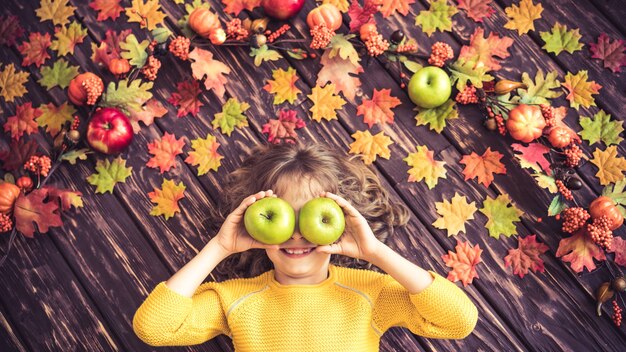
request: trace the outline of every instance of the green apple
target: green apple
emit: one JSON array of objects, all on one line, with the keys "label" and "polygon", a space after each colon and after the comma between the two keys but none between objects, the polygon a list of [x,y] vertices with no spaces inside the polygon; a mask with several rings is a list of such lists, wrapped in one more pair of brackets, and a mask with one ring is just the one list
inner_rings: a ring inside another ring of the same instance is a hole
[{"label": "green apple", "polygon": [[246,209],[244,216],[244,223],[246,230],[253,239],[266,244],[279,244],[285,242],[292,236],[295,229],[295,212],[289,203],[282,199],[277,197],[267,197],[256,201]]},{"label": "green apple", "polygon": [[345,220],[343,211],[339,205],[332,199],[324,197],[321,197],[310,200],[304,204],[300,210],[298,223],[300,232],[309,242],[321,245],[327,245],[333,243],[343,234],[345,227]]},{"label": "green apple", "polygon": [[413,103],[423,108],[434,108],[440,106],[448,100],[451,94],[451,82],[447,73],[441,68],[434,66],[427,66],[418,70],[411,78],[409,82],[408,89],[409,97]]}]

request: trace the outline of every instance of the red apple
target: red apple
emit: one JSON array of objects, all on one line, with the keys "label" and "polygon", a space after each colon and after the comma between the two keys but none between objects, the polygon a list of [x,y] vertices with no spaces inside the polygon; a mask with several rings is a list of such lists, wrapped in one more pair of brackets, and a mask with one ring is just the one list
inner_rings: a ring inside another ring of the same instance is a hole
[{"label": "red apple", "polygon": [[295,16],[302,8],[304,4],[305,0],[262,0],[261,6],[266,14],[271,17],[280,20],[285,20]]},{"label": "red apple", "polygon": [[88,125],[86,138],[90,146],[95,150],[105,154],[115,154],[120,152],[126,148],[131,142],[133,138],[133,130],[129,118],[119,110],[114,108],[107,107],[98,109],[93,115]]}]

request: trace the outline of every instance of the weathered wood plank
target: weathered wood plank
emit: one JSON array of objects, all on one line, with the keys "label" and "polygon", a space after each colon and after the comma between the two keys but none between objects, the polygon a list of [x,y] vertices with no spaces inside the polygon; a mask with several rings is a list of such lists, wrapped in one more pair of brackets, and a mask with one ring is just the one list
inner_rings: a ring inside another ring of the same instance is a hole
[{"label": "weathered wood plank", "polygon": [[610,20],[610,24],[621,32],[622,37],[626,36],[626,23],[623,21],[626,17],[626,8],[622,0],[601,0],[599,1],[591,1],[592,4],[597,8],[599,12]]},{"label": "weathered wood plank", "polygon": [[19,327],[12,322],[9,317],[7,311],[1,301],[0,302],[0,350],[10,352],[16,351],[23,352],[27,351],[26,345],[23,341],[23,339],[20,335],[19,331]]}]

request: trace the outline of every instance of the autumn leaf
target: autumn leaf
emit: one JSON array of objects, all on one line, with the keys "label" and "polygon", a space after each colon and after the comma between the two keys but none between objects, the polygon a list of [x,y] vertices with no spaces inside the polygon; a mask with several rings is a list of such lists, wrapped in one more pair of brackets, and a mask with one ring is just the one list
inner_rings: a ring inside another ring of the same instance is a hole
[{"label": "autumn leaf", "polygon": [[41,22],[43,22],[47,20],[51,20],[55,26],[60,25],[62,26],[69,23],[69,17],[71,17],[76,9],[77,8],[68,4],[69,0],[41,0],[40,4],[40,8],[36,9],[35,11]]},{"label": "autumn leaf", "polygon": [[275,61],[281,59],[282,57],[278,51],[271,49],[265,44],[258,48],[251,47],[249,55],[255,58],[254,61],[255,66],[259,67],[263,62],[268,61]]},{"label": "autumn leaf", "polygon": [[50,227],[59,227],[63,225],[59,212],[59,205],[57,201],[50,199],[46,202],[44,202],[48,195],[48,190],[44,188],[42,189],[36,189],[25,195],[20,195],[15,202],[14,208],[15,224],[16,229],[25,236],[30,238],[34,237],[35,228],[34,223],[37,223],[38,232],[42,234],[47,233]]},{"label": "autumn leaf", "polygon": [[554,26],[551,31],[540,32],[540,35],[545,44],[542,48],[548,52],[557,55],[564,50],[570,53],[572,53],[583,48],[583,44],[579,42],[581,36],[578,29],[572,30],[568,30],[566,26],[557,22]]},{"label": "autumn leaf", "polygon": [[348,14],[350,18],[350,32],[358,32],[360,28],[363,24],[368,23],[374,22],[373,15],[378,12],[378,4],[374,1],[365,1],[363,8],[358,1],[352,1],[348,10]]},{"label": "autumn leaf", "polygon": [[358,66],[359,64],[360,58],[354,46],[349,40],[357,36],[353,34],[346,35],[342,34],[335,34],[331,39],[330,46],[328,50],[328,58],[331,59],[338,55],[343,60],[349,60],[353,65]]},{"label": "autumn leaf", "polygon": [[589,161],[594,164],[599,169],[595,176],[599,178],[601,185],[605,185],[622,180],[625,178],[624,172],[626,171],[626,159],[617,155],[617,145],[612,145],[602,152],[598,147],[593,153],[594,158]]},{"label": "autumn leaf", "polygon": [[592,145],[600,141],[604,142],[608,146],[614,144],[619,144],[622,142],[623,138],[619,136],[624,130],[623,126],[623,121],[610,121],[611,115],[606,113],[602,108],[598,113],[595,114],[593,120],[589,117],[581,116],[579,122],[583,129],[579,133],[582,138],[588,141],[590,145]]},{"label": "autumn leaf", "polygon": [[27,91],[24,85],[28,80],[29,74],[28,72],[18,71],[16,69],[13,63],[5,65],[3,70],[0,73],[0,96],[4,97],[6,103],[13,102],[14,98],[23,96]]},{"label": "autumn leaf", "polygon": [[545,155],[550,153],[550,148],[542,143],[537,142],[533,143],[529,143],[527,147],[518,143],[512,143],[511,148],[521,154],[514,154],[519,161],[521,167],[531,169],[537,172],[546,172],[549,176],[552,172],[550,166],[550,162],[546,159]]},{"label": "autumn leaf", "polygon": [[433,189],[438,183],[438,178],[447,178],[446,174],[446,170],[444,166],[446,163],[443,161],[434,161],[434,151],[428,150],[427,146],[418,146],[415,147],[417,151],[413,153],[409,153],[407,157],[403,159],[411,168],[407,171],[409,175],[408,182],[414,182],[425,181],[429,189]]},{"label": "autumn leaf", "polygon": [[323,87],[317,86],[313,88],[311,94],[307,97],[313,102],[313,106],[310,109],[313,120],[320,122],[323,118],[329,121],[333,119],[337,119],[337,114],[335,110],[343,109],[342,108],[347,102],[340,96],[335,94],[335,84],[329,83]]},{"label": "autumn leaf", "polygon": [[11,15],[0,15],[0,45],[12,46],[16,44],[16,40],[24,34],[24,30],[20,24],[20,20],[17,16]]},{"label": "autumn leaf", "polygon": [[477,210],[475,202],[468,203],[466,196],[461,196],[456,191],[450,202],[444,199],[443,202],[435,202],[436,209],[438,214],[441,215],[432,225],[437,228],[447,230],[447,237],[457,235],[461,232],[467,233],[466,232],[465,222],[474,218],[474,214]]},{"label": "autumn leaf", "polygon": [[286,71],[280,68],[272,71],[273,80],[267,80],[267,84],[263,88],[274,96],[273,104],[277,105],[287,101],[292,104],[301,92],[301,90],[297,88],[295,82],[299,79],[294,68],[290,66]]},{"label": "autumn leaf", "polygon": [[65,211],[69,210],[72,206],[75,208],[79,208],[84,206],[82,198],[82,193],[79,191],[75,191],[67,189],[60,189],[55,187],[49,186],[44,186],[40,188],[48,191],[48,196],[50,200],[55,200],[59,202],[61,209]]},{"label": "autumn leaf", "polygon": [[557,98],[564,93],[560,90],[553,90],[560,87],[560,83],[557,79],[558,73],[554,71],[549,72],[544,76],[543,72],[540,68],[535,75],[535,80],[533,81],[527,72],[522,72],[521,81],[529,87],[527,89],[521,88],[516,89],[519,97],[514,97],[511,101],[526,104],[550,104],[549,99]]},{"label": "autumn leaf", "polygon": [[378,90],[374,89],[372,99],[363,99],[362,104],[357,107],[357,115],[364,115],[364,121],[368,126],[370,128],[376,123],[383,125],[394,122],[394,114],[391,109],[401,104],[401,100],[390,95],[391,89],[384,89]]},{"label": "autumn leaf", "polygon": [[38,81],[41,86],[49,90],[58,85],[59,87],[63,89],[68,87],[71,80],[78,75],[79,71],[78,66],[70,66],[65,59],[58,59],[53,63],[52,67],[46,66],[41,68],[41,77]]},{"label": "autumn leaf", "polygon": [[447,121],[455,119],[459,117],[455,101],[450,99],[443,104],[435,108],[427,109],[417,107],[413,109],[419,113],[415,117],[417,126],[424,125],[428,125],[430,129],[440,133],[446,125]]},{"label": "autumn leaf", "polygon": [[93,54],[92,54],[91,58],[94,63],[100,66],[104,66],[107,68],[111,59],[116,58],[121,58],[121,50],[120,43],[125,41],[127,36],[131,34],[132,30],[128,29],[117,33],[111,30],[107,30],[105,34],[105,38],[98,46],[95,42],[91,44]]},{"label": "autumn leaf", "polygon": [[64,56],[68,54],[74,54],[74,49],[76,44],[82,43],[87,34],[87,29],[80,26],[82,25],[73,20],[68,27],[55,27],[55,35],[56,39],[52,42],[51,49],[57,51],[59,56]]},{"label": "autumn leaf", "polygon": [[614,236],[611,242],[611,246],[608,252],[615,253],[615,257],[614,262],[619,265],[626,267],[626,240],[625,240],[618,236]]},{"label": "autumn leaf", "polygon": [[9,149],[8,151],[4,151],[0,150],[0,159],[2,162],[2,169],[6,171],[14,171],[22,168],[25,162],[33,155],[37,152],[39,145],[35,140],[26,141],[25,137],[17,140],[13,139],[10,140]]},{"label": "autumn leaf", "polygon": [[295,130],[304,127],[305,123],[302,119],[297,117],[296,111],[292,110],[280,110],[279,117],[277,120],[271,120],[267,123],[263,125],[262,133],[268,133],[268,142],[276,144],[283,142],[294,144],[297,137]]},{"label": "autumn leaf", "polygon": [[64,161],[68,161],[71,165],[75,165],[78,159],[79,160],[86,160],[87,158],[87,154],[90,154],[94,152],[91,149],[87,148],[82,148],[80,149],[74,149],[61,155],[60,160]]},{"label": "autumn leaf", "polygon": [[221,132],[229,136],[231,135],[235,128],[241,128],[249,125],[246,115],[244,113],[249,109],[250,105],[245,102],[240,102],[235,98],[230,98],[222,107],[222,111],[216,114],[212,123],[213,129],[221,128]]},{"label": "autumn leaf", "polygon": [[127,59],[131,65],[136,66],[138,69],[144,66],[148,57],[147,49],[151,41],[143,40],[140,44],[134,34],[131,34],[126,37],[124,41],[119,42],[119,46],[121,50],[120,54],[121,58]]},{"label": "autumn leaf", "polygon": [[460,162],[461,163],[466,165],[463,171],[466,181],[475,177],[478,177],[478,182],[483,184],[485,187],[489,187],[494,178],[493,174],[506,174],[506,166],[499,161],[503,156],[502,154],[496,151],[491,151],[491,147],[488,147],[482,156],[480,156],[474,152],[469,155],[464,155]]},{"label": "autumn leaf", "polygon": [[210,170],[217,171],[221,165],[221,161],[224,157],[217,152],[217,150],[220,145],[217,141],[216,137],[213,136],[208,133],[205,139],[200,138],[192,140],[191,144],[194,151],[190,151],[188,156],[185,160],[185,162],[193,166],[198,166],[198,176],[201,176],[205,174]]},{"label": "autumn leaf", "polygon": [[97,21],[105,21],[107,18],[111,18],[113,20],[117,19],[122,11],[124,10],[122,6],[120,6],[120,0],[94,0],[88,5],[93,9],[98,12]]},{"label": "autumn leaf", "polygon": [[591,106],[596,106],[594,98],[591,96],[594,94],[598,94],[602,86],[594,81],[587,81],[588,78],[586,70],[581,70],[575,75],[569,72],[565,75],[565,82],[561,84],[570,92],[565,98],[570,101],[570,106],[577,109],[582,105],[583,107],[587,108]]},{"label": "autumn leaf", "polygon": [[509,249],[508,255],[504,257],[505,267],[512,267],[514,274],[522,278],[531,270],[534,272],[544,272],[545,270],[543,261],[539,256],[547,251],[549,247],[542,243],[536,242],[536,235],[530,235],[523,238],[518,235],[518,248],[514,249]]},{"label": "autumn leaf", "polygon": [[555,255],[561,258],[565,262],[569,262],[573,272],[580,273],[586,268],[590,271],[596,268],[593,260],[594,258],[599,261],[607,259],[602,249],[596,245],[587,231],[585,226],[583,226],[571,236],[560,240],[558,248]]},{"label": "autumn leaf", "polygon": [[27,134],[38,133],[38,125],[35,119],[42,115],[42,111],[38,108],[32,108],[32,101],[21,105],[16,106],[16,115],[9,117],[4,125],[4,132],[10,132],[13,139],[19,139],[25,133]]},{"label": "autumn leaf", "polygon": [[454,62],[449,68],[450,72],[450,79],[452,84],[456,83],[456,87],[459,91],[463,91],[467,85],[468,80],[474,87],[483,88],[483,82],[493,81],[494,77],[486,73],[488,69],[486,66],[477,66],[472,62],[461,59]]},{"label": "autumn leaf", "polygon": [[601,195],[606,196],[610,198],[615,202],[617,207],[623,216],[626,217],[626,190],[625,192],[626,186],[626,178],[604,187]]},{"label": "autumn leaf", "polygon": [[189,57],[192,61],[191,65],[193,77],[198,80],[202,80],[206,74],[206,78],[204,82],[206,89],[213,89],[216,95],[221,98],[225,92],[225,88],[224,86],[227,82],[227,78],[222,74],[227,74],[231,72],[231,69],[222,62],[213,59],[213,54],[210,52],[196,47],[190,52]]},{"label": "autumn leaf", "polygon": [[442,32],[447,31],[451,31],[452,27],[452,16],[456,14],[459,10],[454,6],[447,5],[447,0],[436,0],[431,2],[429,10],[423,10],[415,17],[415,25],[421,26],[423,32],[430,36],[437,30]]},{"label": "autumn leaf", "polygon": [[176,167],[176,155],[183,153],[183,146],[185,145],[184,136],[177,140],[174,134],[172,134],[165,132],[161,139],[148,143],[148,153],[155,155],[147,162],[146,166],[153,168],[159,168],[161,174],[169,170],[173,167]]},{"label": "autumn leaf", "polygon": [[532,173],[531,175],[535,180],[538,186],[547,190],[548,192],[553,193],[557,193],[558,189],[553,176],[549,176],[542,172],[537,172],[539,173]]},{"label": "autumn leaf", "polygon": [[222,0],[222,2],[225,6],[223,10],[227,13],[231,13],[237,16],[241,11],[245,9],[251,11],[256,7],[261,6],[261,0]]},{"label": "autumn leaf", "polygon": [[344,97],[350,102],[354,102],[356,91],[361,85],[361,81],[356,75],[363,72],[363,67],[360,65],[354,65],[351,60],[347,59],[343,60],[340,56],[336,56],[330,59],[330,49],[326,49],[319,63],[323,66],[319,71],[316,83],[317,86],[322,86],[329,82],[333,83],[335,87],[335,94],[339,94],[339,92],[343,92]]},{"label": "autumn leaf", "polygon": [[409,5],[415,3],[415,0],[386,0],[382,1],[382,5],[379,11],[382,13],[383,17],[389,17],[397,11],[399,13],[405,16],[409,13]]},{"label": "autumn leaf", "polygon": [[98,159],[95,168],[96,172],[86,178],[89,184],[96,186],[96,193],[104,193],[108,192],[113,193],[113,189],[116,184],[120,182],[124,183],[127,177],[131,176],[132,170],[132,166],[126,167],[126,160],[122,159],[120,155],[111,162],[109,159]]},{"label": "autumn leaf", "polygon": [[490,6],[492,0],[457,0],[458,8],[463,10],[467,13],[468,17],[477,22],[483,22],[483,19],[488,17],[496,11]]},{"label": "autumn leaf", "polygon": [[141,28],[147,28],[148,30],[152,30],[158,27],[158,25],[163,25],[163,21],[166,16],[163,12],[160,11],[160,7],[159,0],[142,0],[132,0],[132,6],[127,8],[126,9],[125,13],[128,18],[128,22],[139,22]]},{"label": "autumn leaf", "polygon": [[174,216],[175,212],[180,212],[178,201],[185,197],[184,192],[186,188],[182,181],[177,184],[172,180],[164,179],[162,184],[161,189],[154,188],[154,191],[148,193],[150,200],[157,205],[152,208],[150,215],[156,216],[163,215],[166,220]]},{"label": "autumn leaf", "polygon": [[624,40],[620,39],[611,40],[606,33],[601,33],[597,43],[589,43],[592,56],[592,58],[603,60],[603,67],[607,68],[616,73],[621,72],[621,67],[626,65],[626,56],[624,52],[626,48],[624,44]]},{"label": "autumn leaf", "polygon": [[139,124],[140,121],[144,123],[147,126],[151,125],[154,121],[155,118],[159,118],[164,116],[168,111],[162,104],[161,102],[154,98],[152,98],[138,111],[134,110],[130,113],[129,117],[134,133],[139,133],[141,128]]},{"label": "autumn leaf", "polygon": [[377,156],[387,159],[390,159],[390,151],[388,147],[389,145],[394,144],[390,137],[386,136],[382,131],[375,135],[373,135],[367,130],[365,131],[357,131],[353,134],[351,136],[355,141],[351,143],[349,153],[359,155],[360,153],[362,159],[366,165],[372,164],[376,160]]},{"label": "autumn leaf", "polygon": [[143,104],[153,97],[152,93],[149,90],[153,87],[153,82],[143,82],[140,78],[129,82],[127,78],[118,83],[117,87],[115,86],[115,82],[110,82],[105,93],[100,103],[100,106],[105,107],[115,107],[123,110],[131,114],[142,111]]},{"label": "autumn leaf", "polygon": [[201,91],[198,80],[185,80],[177,84],[177,92],[173,92],[167,101],[178,107],[177,117],[182,117],[188,114],[196,117],[200,109],[204,105],[199,98]]},{"label": "autumn leaf", "polygon": [[540,19],[543,8],[541,4],[535,5],[532,0],[521,0],[519,5],[512,4],[510,7],[505,8],[505,12],[509,20],[503,27],[512,30],[517,30],[520,36],[531,30],[535,30],[534,25],[534,20]]},{"label": "autumn leaf", "polygon": [[68,102],[64,102],[63,104],[57,107],[52,103],[40,107],[42,113],[36,120],[40,127],[46,127],[46,131],[54,137],[61,129],[64,123],[73,121],[73,114],[77,111],[73,106],[68,104]]},{"label": "autumn leaf", "polygon": [[501,67],[498,60],[495,57],[503,59],[509,56],[508,48],[513,44],[513,39],[506,37],[500,37],[496,34],[491,32],[488,37],[484,38],[484,31],[481,27],[477,27],[470,38],[470,45],[468,46],[464,45],[461,49],[458,60],[463,60],[469,63],[473,64],[473,68],[485,66],[487,67],[487,71],[494,70],[499,70]]},{"label": "autumn leaf", "polygon": [[37,32],[30,33],[28,42],[24,42],[17,48],[24,57],[22,62],[22,66],[26,66],[34,64],[38,67],[44,63],[46,59],[51,58],[47,50],[51,43],[51,37],[49,33],[42,34]]},{"label": "autumn leaf", "polygon": [[453,269],[448,274],[447,279],[452,282],[456,282],[460,280],[463,283],[464,287],[472,283],[474,278],[479,278],[476,267],[482,261],[480,257],[482,251],[478,243],[473,247],[467,242],[458,241],[455,247],[456,253],[449,250],[447,254],[441,256],[447,266]]},{"label": "autumn leaf", "polygon": [[479,210],[489,219],[485,225],[485,226],[489,231],[489,235],[497,239],[502,235],[508,237],[517,234],[515,222],[520,222],[520,216],[525,214],[512,203],[508,194],[502,194],[494,198],[488,197],[483,203],[483,207]]}]

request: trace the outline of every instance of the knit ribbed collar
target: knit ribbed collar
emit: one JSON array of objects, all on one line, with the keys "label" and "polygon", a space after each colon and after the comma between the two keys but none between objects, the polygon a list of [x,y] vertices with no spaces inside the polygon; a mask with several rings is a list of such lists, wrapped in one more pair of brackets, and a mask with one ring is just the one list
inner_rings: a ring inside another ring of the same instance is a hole
[{"label": "knit ribbed collar", "polygon": [[317,284],[295,284],[285,285],[278,282],[275,278],[275,269],[271,269],[268,273],[269,278],[268,283],[271,286],[278,289],[314,289],[328,286],[333,284],[336,280],[337,275],[336,270],[336,266],[332,264],[329,264],[329,276],[323,281]]}]

